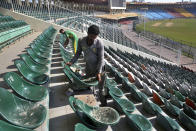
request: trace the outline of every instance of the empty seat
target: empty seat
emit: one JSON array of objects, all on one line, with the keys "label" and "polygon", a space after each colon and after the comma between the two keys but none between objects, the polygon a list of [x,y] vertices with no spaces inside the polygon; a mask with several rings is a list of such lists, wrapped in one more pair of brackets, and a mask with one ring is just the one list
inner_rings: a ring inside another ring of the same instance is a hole
[{"label": "empty seat", "polygon": [[35,84],[42,85],[48,82],[49,80],[49,76],[48,76],[45,74],[41,74],[37,72],[32,71],[25,63],[25,62],[21,60],[17,60],[14,62],[16,66],[20,72],[26,79]]},{"label": "empty seat", "polygon": [[178,99],[179,100],[183,102],[185,101],[185,97],[178,91],[174,91],[175,95]]},{"label": "empty seat", "polygon": [[147,99],[143,99],[142,102],[142,106],[145,111],[150,114],[154,115],[158,113],[158,112],[162,112],[162,109],[160,107],[149,100]]},{"label": "empty seat", "polygon": [[16,126],[15,126],[4,121],[0,120],[0,129],[3,131],[35,131],[33,130],[24,128]]},{"label": "empty seat", "polygon": [[13,124],[19,126],[26,128],[35,128],[39,126],[45,121],[47,112],[46,108],[42,105],[32,102],[22,99],[14,95],[5,89],[1,88],[0,89],[0,96],[1,102],[0,100],[0,105],[4,105],[2,106],[0,106],[0,112],[3,117],[8,121]]},{"label": "empty seat", "polygon": [[126,111],[130,113],[131,113],[136,109],[133,103],[129,100],[125,98],[120,97],[122,98],[116,96],[112,93],[111,92],[110,90],[109,93],[113,99],[116,105],[117,105],[118,111],[122,112]]},{"label": "empty seat", "polygon": [[38,72],[42,74],[47,73],[49,69],[48,68],[46,65],[40,64],[32,60],[32,59],[29,55],[25,54],[21,54],[20,56],[23,61],[25,61],[25,62],[30,68],[32,70],[36,72]]},{"label": "empty seat", "polygon": [[178,98],[174,96],[171,96],[170,102],[174,105],[180,108],[182,108],[183,104],[179,99],[178,101]]},{"label": "empty seat", "polygon": [[143,83],[143,89],[145,90],[143,90],[145,94],[149,95],[147,96],[152,96],[153,95],[152,92],[153,90],[145,83]]},{"label": "empty seat", "polygon": [[191,107],[184,103],[183,105],[183,109],[184,113],[193,119],[196,120],[196,113]]},{"label": "empty seat", "polygon": [[156,104],[161,105],[163,104],[163,98],[157,93],[153,91],[153,99]]},{"label": "empty seat", "polygon": [[110,89],[109,87],[110,92],[115,96],[118,97],[122,97],[123,95],[123,93],[121,89],[115,87],[111,87]]},{"label": "empty seat", "polygon": [[162,96],[164,98],[169,99],[171,96],[171,94],[166,92],[165,90],[160,88],[160,93],[159,91],[160,96]]},{"label": "empty seat", "polygon": [[33,46],[31,46],[31,47],[36,54],[42,58],[48,59],[51,55],[50,53],[46,53],[39,51],[39,49]]},{"label": "empty seat", "polygon": [[178,116],[180,113],[180,108],[179,108],[176,106],[172,104],[168,101],[165,99],[164,100],[164,104],[166,108],[167,111],[171,114],[175,116]]},{"label": "empty seat", "polygon": [[137,114],[133,114],[126,112],[125,115],[126,113],[126,117],[128,120],[128,124],[130,125],[131,129],[131,130],[138,131],[151,131],[152,129],[152,125],[150,121],[148,119],[141,115]]},{"label": "empty seat", "polygon": [[36,54],[33,50],[29,48],[28,50],[27,48],[27,52],[35,62],[45,65],[48,65],[50,62],[50,60],[43,58],[42,58]]},{"label": "empty seat", "polygon": [[196,106],[194,102],[188,98],[186,98],[186,104],[195,110],[196,110]]},{"label": "empty seat", "polygon": [[191,131],[195,131],[196,129],[196,120],[192,119],[188,116],[182,111],[181,110],[179,117],[179,119],[183,126],[184,125],[186,127]]},{"label": "empty seat", "polygon": [[11,88],[18,94],[26,99],[34,101],[40,101],[44,99],[45,99],[48,94],[48,90],[44,87],[32,84],[28,82],[18,75],[17,73],[13,72],[8,72],[10,73],[6,73],[6,76],[5,74],[4,79]]},{"label": "empty seat", "polygon": [[158,113],[156,120],[158,124],[166,130],[169,131],[180,131],[181,129],[179,128],[181,128],[177,122],[168,116],[163,113]]}]

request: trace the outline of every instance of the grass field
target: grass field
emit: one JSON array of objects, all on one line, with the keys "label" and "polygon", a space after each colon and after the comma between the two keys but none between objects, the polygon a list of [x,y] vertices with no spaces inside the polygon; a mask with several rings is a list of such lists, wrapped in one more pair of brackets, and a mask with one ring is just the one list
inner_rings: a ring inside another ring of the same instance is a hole
[{"label": "grass field", "polygon": [[[146,23],[146,30],[154,33],[159,34],[165,37],[167,37],[175,41],[181,42],[182,41],[187,41],[182,43],[189,45],[190,46],[196,47],[196,19],[171,19],[173,20],[169,20],[151,21]],[[137,25],[136,30],[143,30],[144,26],[144,24],[139,24],[141,25]]]}]

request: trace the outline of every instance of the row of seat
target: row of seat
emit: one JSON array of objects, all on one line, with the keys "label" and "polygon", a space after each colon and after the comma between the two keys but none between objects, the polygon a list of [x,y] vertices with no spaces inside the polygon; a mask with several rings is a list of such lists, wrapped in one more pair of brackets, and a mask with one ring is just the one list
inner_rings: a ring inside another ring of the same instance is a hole
[{"label": "row of seat", "polygon": [[[142,102],[142,106],[145,111],[149,113],[154,115],[155,113],[157,116],[157,121],[158,123],[159,119],[162,119],[161,123],[159,123],[159,125],[166,129],[171,128],[172,124],[171,123],[175,123],[176,126],[173,126],[173,129],[178,128],[176,129],[180,129],[180,126],[174,121],[170,118],[164,113],[163,112],[157,105],[152,103],[150,99],[148,99],[146,95],[145,95],[136,88],[137,87],[131,86],[131,88],[129,89],[134,98],[138,101]],[[124,82],[121,83],[124,83],[125,83],[125,79],[121,74],[121,78],[123,82],[124,80]],[[171,124],[165,125],[163,123],[163,122],[166,123],[171,122],[169,123]],[[127,89],[127,86],[128,84],[125,85]],[[136,82],[135,84],[137,86],[138,86]],[[118,72],[117,69],[116,72]],[[124,84],[123,85],[124,88]],[[113,73],[114,75],[114,72]],[[127,81],[126,82],[127,84]]]},{"label": "row of seat", "polygon": [[[172,94],[168,93],[165,92],[168,90],[162,89],[162,87],[157,88],[157,85],[154,89],[151,85],[151,89],[152,90],[148,89],[147,85],[148,84],[143,84],[144,92],[149,95],[152,96],[153,94],[153,98],[156,104],[165,104],[166,109],[172,114],[179,116],[181,123],[191,130],[195,129],[194,120],[195,119],[192,119],[191,115],[194,116],[193,109],[195,109],[195,107],[194,103],[190,99],[186,98],[186,104],[183,105],[184,106],[183,111],[180,111],[178,106],[180,103],[180,108],[182,108],[182,104],[183,103],[178,100],[185,101],[185,97],[180,93],[181,92],[175,91],[175,96],[172,96]],[[166,98],[167,98],[171,96],[172,97],[170,103]],[[188,122],[192,121],[191,122],[193,123],[189,126],[188,127]],[[136,85],[141,87],[142,84],[139,84],[135,83]],[[186,120],[183,124],[183,120],[186,119],[187,121]],[[137,77],[135,77],[135,80],[137,80]],[[159,94],[156,92],[157,90],[159,93]],[[118,54],[116,51],[115,54]],[[138,76],[137,74],[134,75]],[[140,70],[139,68],[138,70]],[[142,82],[144,83],[144,81]],[[167,88],[166,86],[165,88]],[[162,96],[160,96],[161,94]],[[163,98],[161,97],[165,97]]]},{"label": "row of seat", "polygon": [[46,118],[48,113],[46,107],[39,103],[49,97],[48,89],[42,85],[39,85],[48,82],[41,76],[43,75],[48,78],[49,71],[48,66],[38,63],[34,60],[36,58],[28,54],[28,50],[30,50],[38,55],[39,59],[51,59],[49,58],[41,58],[43,53],[39,50],[40,55],[37,54],[38,50],[33,51],[36,49],[46,49],[46,50],[50,48],[49,53],[51,52],[52,46],[56,31],[53,27],[50,27],[47,29],[33,41],[30,45],[36,45],[34,49],[31,48],[27,49],[27,53],[23,54],[20,54],[20,59],[14,62],[17,68],[21,75],[15,72],[9,72],[5,74],[3,78],[7,84],[11,87],[14,92],[18,94],[18,97],[4,88],[0,88],[0,95],[1,99],[0,104],[1,104],[0,111],[1,116],[9,122],[0,121],[0,129],[7,131],[33,131],[32,129],[36,128],[43,124]]},{"label": "row of seat", "polygon": [[30,24],[29,26],[26,22],[13,19],[13,17],[9,16],[2,16],[4,15],[0,16],[0,49],[1,49],[18,39],[32,32],[31,31]]}]

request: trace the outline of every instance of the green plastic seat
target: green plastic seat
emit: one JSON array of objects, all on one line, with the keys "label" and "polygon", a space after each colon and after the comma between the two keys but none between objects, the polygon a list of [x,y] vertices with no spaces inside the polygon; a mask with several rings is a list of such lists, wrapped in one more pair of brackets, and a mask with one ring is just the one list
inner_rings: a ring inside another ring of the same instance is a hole
[{"label": "green plastic seat", "polygon": [[69,103],[71,107],[76,114],[83,123],[87,126],[93,129],[95,129],[100,128],[96,126],[98,125],[96,125],[92,122],[93,121],[89,119],[83,112],[80,108],[77,107],[79,106],[76,106],[75,102],[76,104],[75,100],[76,102],[76,98],[72,97],[69,97]]},{"label": "green plastic seat", "polygon": [[143,83],[143,85],[144,93],[148,95],[148,96],[152,96],[152,89],[150,87],[149,88],[147,84]]},{"label": "green plastic seat", "polygon": [[160,90],[159,95],[163,97],[164,98],[169,99],[171,96],[171,94],[166,92],[165,90],[160,88]]},{"label": "green plastic seat", "polygon": [[118,111],[122,112],[126,111],[130,113],[132,113],[135,109],[135,107],[133,103],[127,99],[123,98],[120,98],[116,96],[112,93],[111,92],[110,90],[109,93],[114,100],[117,105]]},{"label": "green plastic seat", "polygon": [[170,100],[172,100],[170,102],[174,105],[180,108],[182,108],[183,104],[184,103],[179,100],[178,99],[177,97],[173,96],[172,96]]},{"label": "green plastic seat", "polygon": [[30,45],[32,49],[35,48],[36,48],[41,52],[50,54],[51,52],[51,47],[48,48],[43,46],[39,44],[32,44]]},{"label": "green plastic seat", "polygon": [[167,116],[162,113],[158,113],[156,120],[158,124],[166,130],[169,131],[180,131],[180,127],[181,128],[177,122],[168,116]]},{"label": "green plastic seat", "polygon": [[133,89],[132,91],[131,89],[131,95],[136,101],[141,102],[142,102],[143,99],[147,99],[147,96],[143,93],[137,89]]},{"label": "green plastic seat", "polygon": [[[90,106],[77,99],[76,99],[72,96],[70,96],[69,101],[71,106],[74,111],[77,110],[81,113],[82,113],[83,116],[88,117],[90,121],[86,121],[85,123],[91,122],[97,128],[101,128],[105,127],[109,125],[114,125],[118,123],[120,119],[119,115],[117,111],[110,107],[96,107]],[[85,117],[81,118],[84,119],[84,118]],[[84,121],[86,120],[81,120]]]},{"label": "green plastic seat", "polygon": [[183,105],[183,109],[184,113],[193,119],[196,120],[196,111],[191,108],[191,107],[184,103]]},{"label": "green plastic seat", "polygon": [[0,130],[3,131],[35,131],[33,130],[24,128],[16,126],[13,125],[8,123],[1,120],[0,121]]},{"label": "green plastic seat", "polygon": [[24,60],[25,62],[31,69],[32,70],[36,72],[38,72],[42,74],[47,73],[49,69],[48,68],[46,65],[40,64],[32,60],[32,59],[29,55],[25,54],[21,54],[20,56],[22,60],[23,58],[23,62]]},{"label": "green plastic seat", "polygon": [[4,75],[4,79],[11,88],[18,94],[26,99],[33,101],[40,101],[44,99],[45,99],[48,94],[48,92],[46,88],[41,86],[35,85],[32,84],[28,82],[18,75],[17,73],[13,72],[9,72]]},{"label": "green plastic seat", "polygon": [[122,97],[123,95],[123,93],[121,89],[117,88],[111,88],[109,89],[111,93],[117,97]]},{"label": "green plastic seat", "polygon": [[112,79],[107,78],[105,84],[107,85],[116,87],[117,85],[117,83]]},{"label": "green plastic seat", "polygon": [[91,129],[90,129],[84,125],[80,123],[77,123],[75,126],[75,131],[96,131]]},{"label": "green plastic seat", "polygon": [[141,115],[137,114],[131,114],[127,112],[125,112],[128,122],[128,123],[131,127],[131,130],[136,131],[151,131],[152,129],[152,125],[150,121],[148,119]]},{"label": "green plastic seat", "polygon": [[164,100],[164,104],[166,108],[167,111],[171,114],[175,116],[178,116],[180,113],[180,108],[179,108],[176,106],[172,104],[168,101],[165,99]]},{"label": "green plastic seat", "polygon": [[150,114],[154,115],[160,112],[162,112],[162,109],[157,105],[147,99],[143,99],[142,102],[142,106],[145,111]]},{"label": "green plastic seat", "polygon": [[27,48],[27,52],[35,62],[45,65],[48,65],[50,62],[50,60],[43,58],[37,55],[33,50],[29,48],[28,50]]},{"label": "green plastic seat", "polygon": [[40,49],[34,48],[31,47],[33,50],[37,55],[46,59],[47,59],[52,55],[49,53],[44,53],[40,51],[38,50]]},{"label": "green plastic seat", "polygon": [[47,83],[49,80],[49,76],[48,76],[45,74],[41,74],[33,71],[26,65],[24,61],[20,60],[17,60],[14,62],[16,66],[20,72],[26,79],[35,84],[41,85]]},{"label": "green plastic seat", "polygon": [[178,91],[174,91],[175,95],[178,99],[179,100],[183,102],[185,102],[185,97]]},{"label": "green plastic seat", "polygon": [[2,117],[11,123],[18,126],[31,129],[35,128],[39,126],[45,121],[47,113],[47,109],[42,105],[32,102],[22,99],[14,95],[5,89],[1,88],[0,89],[0,105],[4,105],[2,106],[0,106],[0,113]]},{"label": "green plastic seat", "polygon": [[89,88],[89,87],[98,85],[98,81],[94,79],[90,80],[92,79],[88,79],[91,81],[88,81],[84,79],[81,80],[77,75],[76,77],[76,74],[71,70],[69,66],[65,65],[65,69],[63,70],[65,74],[69,79],[70,81],[76,85],[77,86],[72,86],[72,89],[75,90],[84,90]]},{"label": "green plastic seat", "polygon": [[182,111],[181,111],[179,116],[179,120],[182,124],[183,125],[189,129],[191,131],[196,131],[196,120],[192,119],[188,116]]}]

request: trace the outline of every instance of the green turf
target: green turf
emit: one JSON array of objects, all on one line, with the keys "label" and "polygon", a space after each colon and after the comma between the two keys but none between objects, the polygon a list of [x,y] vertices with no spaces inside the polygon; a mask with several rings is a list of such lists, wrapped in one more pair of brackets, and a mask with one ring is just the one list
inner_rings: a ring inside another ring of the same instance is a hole
[{"label": "green turf", "polygon": [[[196,47],[196,19],[171,19],[173,20],[169,20],[151,21],[146,23],[146,30],[152,32],[156,33],[169,38],[175,41],[181,42],[183,41],[187,41],[182,43],[191,46]],[[137,24],[136,30],[143,30],[144,25],[142,24],[138,25]],[[173,23],[172,25],[168,26],[165,25],[168,23]],[[154,26],[152,26],[156,24],[157,23],[161,23],[160,25]]]}]

